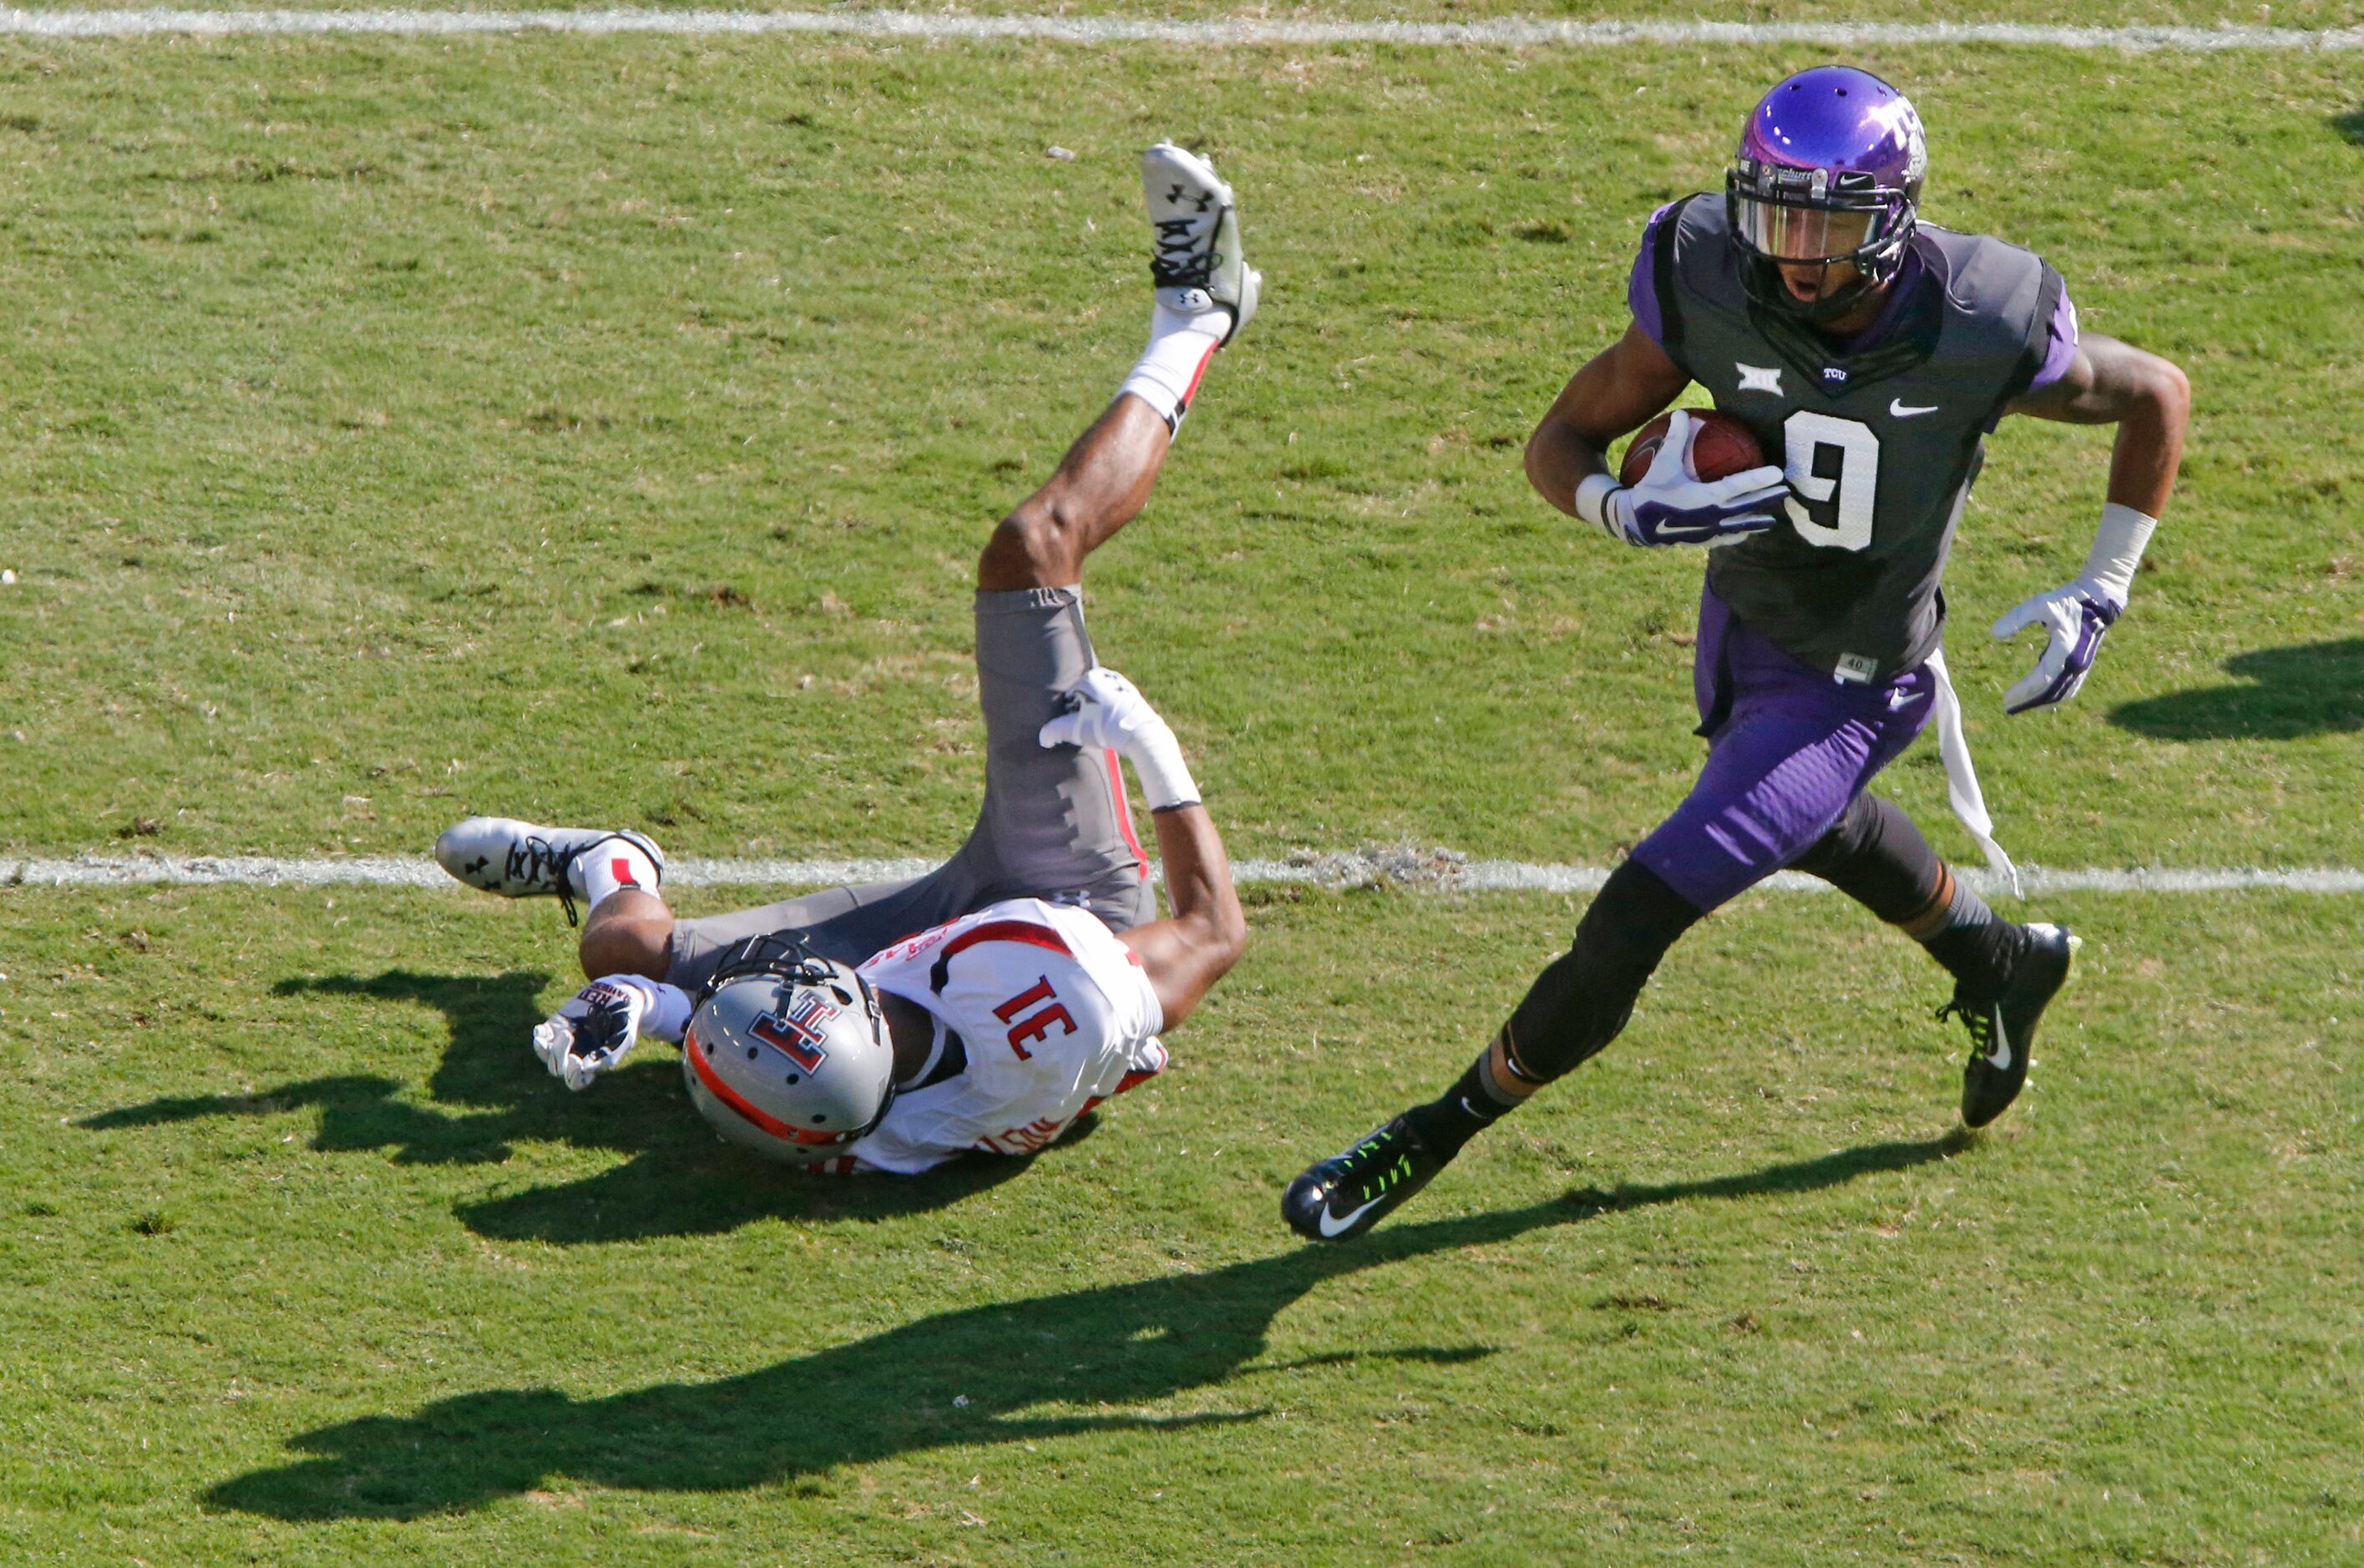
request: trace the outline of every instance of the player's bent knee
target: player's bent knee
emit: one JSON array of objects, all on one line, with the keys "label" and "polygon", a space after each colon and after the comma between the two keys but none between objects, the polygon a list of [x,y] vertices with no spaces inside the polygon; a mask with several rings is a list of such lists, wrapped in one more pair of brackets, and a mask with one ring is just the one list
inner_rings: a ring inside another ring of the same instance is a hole
[{"label": "player's bent knee", "polygon": [[991,592],[1070,584],[1077,581],[1079,565],[1075,545],[1076,532],[1059,517],[1054,507],[1031,502],[1002,519],[988,540],[979,559],[978,587]]},{"label": "player's bent knee", "polygon": [[587,979],[626,973],[663,980],[671,964],[672,917],[658,904],[655,914],[595,918],[584,928],[578,946],[579,960]]},{"label": "player's bent knee", "polygon": [[1882,825],[1879,797],[1860,793],[1853,798],[1830,828],[1787,868],[1828,880],[1831,873],[1860,854],[1878,839]]}]

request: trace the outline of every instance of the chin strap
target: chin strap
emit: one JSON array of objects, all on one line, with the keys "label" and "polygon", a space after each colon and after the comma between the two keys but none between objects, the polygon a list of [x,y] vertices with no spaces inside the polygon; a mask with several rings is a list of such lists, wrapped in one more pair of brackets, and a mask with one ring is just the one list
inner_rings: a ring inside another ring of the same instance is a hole
[{"label": "chin strap", "polygon": [[1868,295],[1893,280],[1898,269],[1888,268],[1878,277],[1857,261],[1857,278],[1838,291],[1812,301],[1801,301],[1792,296],[1782,281],[1778,264],[1757,253],[1748,250],[1743,272],[1745,294],[1756,303],[1807,327],[1823,327],[1856,309]]}]

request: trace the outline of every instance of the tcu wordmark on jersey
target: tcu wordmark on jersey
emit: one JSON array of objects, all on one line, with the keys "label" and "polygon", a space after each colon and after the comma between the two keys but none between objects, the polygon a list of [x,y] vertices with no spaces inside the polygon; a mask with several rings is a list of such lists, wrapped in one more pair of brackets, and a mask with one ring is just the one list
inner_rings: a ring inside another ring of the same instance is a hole
[{"label": "tcu wordmark on jersey", "polygon": [[[457,878],[496,894],[553,895],[588,906],[577,946],[590,984],[532,1033],[535,1053],[572,1088],[584,1089],[619,1064],[644,1033],[681,1044],[688,1098],[724,1138],[780,1162],[831,1172],[918,1173],[968,1151],[1022,1156],[1051,1143],[1093,1106],[1163,1070],[1163,1032],[1180,1023],[1241,954],[1246,931],[1221,842],[1171,728],[1131,682],[1098,663],[1083,623],[1080,579],[1084,560],[1142,509],[1212,358],[1255,313],[1262,278],[1245,264],[1234,195],[1202,158],[1163,142],[1143,153],[1142,171],[1153,235],[1151,340],[1112,403],[1065,454],[1055,473],[996,528],[978,562],[975,644],[987,740],[985,800],[974,830],[952,859],[920,878],[835,889],[725,915],[678,920],[662,897],[662,856],[651,840],[626,830],[548,828],[507,817],[472,817],[445,831],[437,858]],[[1151,809],[1171,913],[1160,919],[1119,762],[1131,763]]]},{"label": "tcu wordmark on jersey", "polygon": [[[2171,489],[2189,415],[2189,386],[2173,364],[2080,328],[2061,275],[2029,250],[1921,221],[1929,146],[1905,95],[1868,72],[1829,65],[1782,81],[1751,112],[1722,191],[1674,201],[1649,219],[1628,286],[1632,319],[1621,339],[1578,371],[1544,417],[1525,454],[1533,484],[1553,505],[1635,545],[1708,544],[1693,694],[1709,757],[1690,795],[1611,874],[1579,924],[1570,951],[1544,971],[1494,1039],[1448,1090],[1302,1173],[1284,1196],[1286,1219],[1309,1239],[1360,1235],[1420,1189],[1478,1132],[1614,1040],[1660,958],[1702,916],[1784,866],[1823,877],[1923,943],[1956,983],[1938,1016],[1960,1018],[1969,1035],[1960,1114],[1975,1129],[2003,1112],[2024,1084],[2038,1021],[2068,976],[2075,940],[2056,926],[2003,921],[1944,863],[1906,814],[1867,786],[1932,722],[1938,726],[1951,802],[2006,882],[2012,878],[1972,769],[1942,650],[1944,565],[1990,432],[2006,414],[2118,426],[2106,495],[2083,573],[1997,620],[1996,637],[2041,625],[2048,639],[2033,670],[2004,695],[2011,713],[2046,708],[2074,695],[2125,603],[2135,570]],[[1609,471],[1604,452],[1695,384],[1756,435],[1767,464],[1710,485],[1662,460],[1631,488]]]}]

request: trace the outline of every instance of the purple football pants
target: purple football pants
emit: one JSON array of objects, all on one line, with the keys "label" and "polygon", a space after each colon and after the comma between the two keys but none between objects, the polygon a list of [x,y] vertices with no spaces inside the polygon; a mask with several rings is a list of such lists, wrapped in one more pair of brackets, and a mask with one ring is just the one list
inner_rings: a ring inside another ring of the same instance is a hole
[{"label": "purple football pants", "polygon": [[1702,590],[1693,681],[1710,756],[1689,797],[1634,851],[1634,857],[1703,913],[1712,910],[1797,859],[1820,840],[1881,768],[1904,751],[1930,719],[1935,681],[1923,666],[1884,684],[1842,684],[1785,651],[1739,620],[1712,590]]}]

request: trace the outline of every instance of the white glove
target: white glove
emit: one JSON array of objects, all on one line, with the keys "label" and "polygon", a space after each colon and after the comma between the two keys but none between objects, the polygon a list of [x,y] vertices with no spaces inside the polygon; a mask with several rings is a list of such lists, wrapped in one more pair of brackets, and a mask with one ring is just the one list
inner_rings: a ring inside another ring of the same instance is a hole
[{"label": "white glove", "polygon": [[1063,745],[1112,749],[1132,764],[1153,811],[1198,803],[1201,797],[1170,728],[1132,683],[1115,671],[1097,665],[1059,699],[1063,709],[1040,728],[1039,740],[1046,748]]},{"label": "white glove", "polygon": [[2121,611],[2102,595],[2099,585],[2081,578],[2058,589],[2029,598],[1993,623],[1992,637],[2004,641],[2030,625],[2045,625],[2049,641],[2032,671],[2005,692],[2005,712],[2014,715],[2063,702],[2075,695],[2084,683],[2106,633]]},{"label": "white glove", "polygon": [[1578,514],[1625,542],[1645,546],[1712,542],[1725,537],[1762,531],[1777,526],[1777,506],[1789,493],[1781,469],[1767,464],[1711,482],[1693,478],[1687,461],[1694,419],[1689,410],[1678,410],[1641,483],[1627,488],[1607,474],[1590,475],[1579,483],[1574,498]]},{"label": "white glove", "polygon": [[2017,714],[2064,702],[2077,694],[2087,678],[2106,633],[2124,609],[2133,576],[2157,520],[2115,503],[2104,506],[2102,521],[2083,573],[2069,584],[2025,600],[1994,622],[1990,635],[2005,641],[2031,625],[2043,625],[2048,632],[2047,645],[2031,672],[2005,692],[2006,713]]},{"label": "white glove", "polygon": [[533,1029],[531,1039],[533,1051],[553,1075],[560,1077],[570,1090],[582,1091],[601,1074],[619,1065],[636,1045],[652,999],[649,993],[621,976],[594,981],[562,1006],[557,1014]]}]

